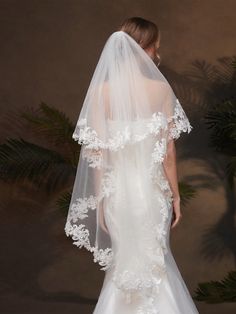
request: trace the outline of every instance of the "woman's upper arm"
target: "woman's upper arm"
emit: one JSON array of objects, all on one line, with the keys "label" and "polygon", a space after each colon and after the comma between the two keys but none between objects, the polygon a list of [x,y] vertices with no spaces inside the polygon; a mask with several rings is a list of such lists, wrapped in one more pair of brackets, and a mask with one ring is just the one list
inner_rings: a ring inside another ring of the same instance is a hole
[{"label": "woman's upper arm", "polygon": [[175,143],[174,139],[172,139],[168,141],[166,150],[166,154],[164,160],[164,165],[168,166],[169,164],[173,162],[173,159],[175,159],[176,153]]}]

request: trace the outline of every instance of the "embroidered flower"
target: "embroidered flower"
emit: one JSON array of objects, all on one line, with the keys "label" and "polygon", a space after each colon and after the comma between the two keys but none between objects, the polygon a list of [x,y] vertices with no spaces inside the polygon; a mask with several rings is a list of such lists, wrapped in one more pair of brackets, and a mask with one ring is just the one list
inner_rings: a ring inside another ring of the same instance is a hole
[{"label": "embroidered flower", "polygon": [[85,226],[84,224],[76,225],[71,225],[70,221],[68,221],[65,227],[65,231],[67,236],[71,236],[74,241],[73,244],[79,247],[80,248],[84,247],[89,250],[90,250],[89,232],[89,230],[85,228]]},{"label": "embroidered flower", "polygon": [[104,267],[100,269],[103,270],[108,270],[106,269],[110,268],[113,257],[113,253],[111,248],[106,248],[105,250],[101,249],[98,249],[96,246],[93,250],[94,254],[94,262],[97,262]]},{"label": "embroidered flower", "polygon": [[89,236],[89,231],[87,228],[86,229],[84,224],[76,225],[71,225],[71,221],[67,221],[65,228],[65,231],[67,236],[71,236],[74,241],[73,244],[80,248],[84,247],[89,251],[93,253],[94,258],[94,262],[98,262],[102,266],[101,270],[107,270],[112,265],[113,253],[111,249],[111,248],[102,249],[98,249],[98,248],[99,247],[95,246],[94,247],[90,245]]},{"label": "embroidered flower", "polygon": [[[148,136],[152,134],[156,135],[160,133],[161,130],[166,131],[169,123],[169,130],[168,139],[177,139],[180,135],[181,132],[190,132],[192,128],[186,115],[178,99],[176,99],[176,103],[174,105],[174,114],[167,119],[163,113],[159,112],[154,112],[150,119],[142,119],[134,121],[138,129],[140,125],[143,129],[141,134],[136,133],[136,128],[131,128],[131,124],[125,126],[123,130],[121,126],[119,131],[118,129],[115,133],[111,132],[111,136],[105,141],[100,139],[96,131],[87,125],[87,120],[84,118],[79,120],[72,136],[74,140],[78,141],[79,144],[84,144],[90,149],[109,149],[112,151],[116,151],[123,148],[126,144],[143,140]],[[100,164],[97,161],[90,163],[95,166],[98,163],[98,168]]]},{"label": "embroidered flower", "polygon": [[108,197],[112,193],[115,191],[115,177],[113,172],[112,171],[108,172],[108,170],[104,175],[101,186],[101,193],[103,197]]},{"label": "embroidered flower", "polygon": [[167,124],[163,115],[161,112],[156,112],[152,114],[152,118],[151,118],[150,122],[148,122],[147,126],[151,134],[152,133],[157,134],[159,133],[161,129],[166,129],[167,125]]},{"label": "embroidered flower", "polygon": [[89,198],[80,198],[76,199],[76,202],[71,205],[70,215],[69,219],[75,223],[78,219],[83,219],[89,216],[87,214],[89,209],[93,209],[92,210],[96,209],[97,203],[97,198],[91,195]]},{"label": "embroidered flower", "polygon": [[186,115],[178,99],[176,99],[176,102],[174,111],[174,115],[168,119],[169,125],[170,125],[169,130],[169,134],[168,139],[176,139],[180,137],[181,132],[190,132],[192,128]]},{"label": "embroidered flower", "polygon": [[160,141],[157,141],[155,144],[154,149],[152,155],[153,162],[157,162],[161,163],[164,159],[164,158],[166,151],[166,141],[164,138]]},{"label": "embroidered flower", "polygon": [[82,152],[82,158],[87,160],[90,167],[95,168],[101,169],[102,165],[102,154],[101,150],[88,149],[86,146]]},{"label": "embroidered flower", "polygon": [[96,245],[92,246],[90,242],[90,233],[85,224],[75,224],[80,219],[84,219],[89,216],[87,215],[89,209],[94,210],[97,208],[98,204],[103,198],[111,195],[115,190],[115,179],[113,171],[107,171],[104,175],[101,182],[101,193],[97,196],[90,195],[89,197],[80,198],[76,199],[76,202],[72,203],[71,207],[68,213],[67,221],[65,227],[65,232],[68,237],[71,236],[74,241],[73,244],[80,248],[85,247],[89,251],[93,253],[94,257],[94,262],[98,262],[102,266],[101,270],[105,270],[110,268],[112,260],[113,253],[111,248],[101,249]]}]

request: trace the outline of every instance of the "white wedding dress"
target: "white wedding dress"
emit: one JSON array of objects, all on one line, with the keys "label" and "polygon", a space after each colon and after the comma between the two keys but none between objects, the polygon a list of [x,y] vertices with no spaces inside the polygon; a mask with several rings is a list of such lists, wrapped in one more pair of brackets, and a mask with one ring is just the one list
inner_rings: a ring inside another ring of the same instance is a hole
[{"label": "white wedding dress", "polygon": [[[162,164],[156,164],[152,163],[153,155],[153,146],[156,140],[155,136],[145,139],[131,146],[127,146],[122,151],[114,152],[112,158],[116,159],[116,170],[111,175],[113,192],[106,204],[105,220],[112,240],[112,248],[114,253],[115,267],[107,270],[103,285],[94,314],[187,314],[198,313],[174,260],[169,245],[169,235],[172,211],[171,200],[171,194],[168,183],[165,178]],[[146,123],[145,119],[143,124],[139,122],[133,123],[137,134],[144,134],[142,128]],[[128,289],[133,288],[131,295],[121,292],[120,288]],[[111,122],[111,127],[115,128],[116,123]],[[121,275],[116,277],[118,270]]]},{"label": "white wedding dress", "polygon": [[169,236],[172,213],[172,193],[163,168],[163,161],[166,155],[168,142],[177,139],[182,132],[190,132],[191,126],[179,101],[165,78],[153,62],[138,44],[126,33],[120,31],[112,34],[107,41],[96,68],[79,117],[73,137],[82,147],[65,228],[66,235],[71,237],[75,245],[80,248],[84,247],[93,254],[94,259],[106,273],[104,283],[95,309],[93,314],[194,314],[198,313],[174,260],[169,245]]}]

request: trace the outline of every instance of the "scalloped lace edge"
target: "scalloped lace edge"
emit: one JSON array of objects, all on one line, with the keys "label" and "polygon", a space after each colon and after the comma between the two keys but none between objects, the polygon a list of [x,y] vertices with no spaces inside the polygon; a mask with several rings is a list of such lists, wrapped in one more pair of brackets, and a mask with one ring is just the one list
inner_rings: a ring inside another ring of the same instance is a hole
[{"label": "scalloped lace edge", "polygon": [[72,136],[74,140],[78,141],[79,144],[84,144],[87,148],[94,149],[109,149],[115,151],[119,149],[124,147],[127,143],[140,141],[144,139],[151,134],[158,135],[161,129],[168,130],[168,122],[171,125],[169,129],[168,140],[172,139],[176,139],[180,137],[181,132],[190,132],[192,128],[188,119],[178,99],[176,99],[176,103],[173,116],[172,116],[167,119],[161,112],[157,112],[153,113],[150,119],[145,123],[147,127],[145,134],[140,135],[132,133],[128,125],[123,131],[117,131],[115,135],[111,138],[109,138],[106,142],[100,139],[96,131],[87,125],[87,121],[86,118],[80,119],[77,123],[75,130]]}]

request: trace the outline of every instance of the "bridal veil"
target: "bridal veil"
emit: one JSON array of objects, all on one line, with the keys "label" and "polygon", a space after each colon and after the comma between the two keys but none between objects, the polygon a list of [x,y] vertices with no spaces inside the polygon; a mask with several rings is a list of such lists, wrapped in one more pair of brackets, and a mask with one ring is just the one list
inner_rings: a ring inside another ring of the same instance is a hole
[{"label": "bridal veil", "polygon": [[[102,270],[116,269],[114,280],[120,288],[126,290],[134,290],[144,286],[149,286],[152,279],[143,267],[137,265],[137,270],[131,262],[132,257],[146,259],[144,252],[148,245],[148,233],[142,234],[142,228],[145,224],[145,217],[149,217],[153,225],[149,229],[157,244],[154,252],[159,252],[156,257],[146,254],[150,258],[141,264],[153,268],[156,264],[160,273],[163,269],[163,257],[165,253],[165,226],[168,210],[171,206],[171,191],[161,169],[162,163],[166,153],[166,148],[169,140],[178,138],[182,132],[190,132],[191,126],[181,105],[168,82],[152,60],[133,38],[123,31],[115,31],[108,39],[101,54],[90,84],[72,137],[81,145],[80,156],[65,228],[66,235],[71,237],[74,245],[80,248],[84,247],[93,254],[94,262],[98,262]],[[153,206],[148,206],[151,195],[155,190],[149,184],[157,187],[156,194],[160,196],[156,202],[156,212],[154,213]],[[138,181],[137,173],[143,169],[146,162],[147,169],[141,174],[142,182]],[[138,215],[145,209],[144,215]],[[149,143],[147,147],[142,143]],[[155,218],[159,210],[159,216]],[[159,223],[154,224],[155,220]]]}]

